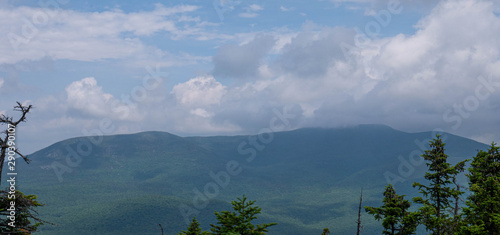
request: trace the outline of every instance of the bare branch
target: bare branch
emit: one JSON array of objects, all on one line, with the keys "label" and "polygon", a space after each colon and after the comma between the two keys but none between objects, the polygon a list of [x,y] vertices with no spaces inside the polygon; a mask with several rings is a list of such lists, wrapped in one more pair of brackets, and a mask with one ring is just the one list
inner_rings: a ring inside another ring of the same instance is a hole
[{"label": "bare branch", "polygon": [[[4,115],[5,114],[0,115],[0,125],[5,124],[10,128],[9,125],[16,127],[20,123],[26,121],[26,116],[34,106],[30,105],[26,106],[19,102],[16,102],[16,105],[13,110],[21,113],[20,117],[16,121],[11,117]],[[9,136],[9,132],[7,128],[5,131],[0,132],[1,133],[5,134],[5,138],[0,138],[0,181],[1,179],[2,173],[7,151],[6,150],[10,147],[6,144]],[[25,156],[19,152],[16,147],[15,153],[22,157],[28,165],[30,161],[27,156]]]},{"label": "bare branch", "polygon": [[19,102],[17,102],[17,106],[15,106],[13,110],[22,112],[22,114],[18,121],[17,121],[12,124],[16,126],[21,122],[25,122],[26,120],[26,114],[31,110],[32,106],[33,105],[24,106]]},{"label": "bare branch", "polygon": [[15,152],[17,154],[23,158],[28,165],[31,161],[31,159],[30,159],[26,156],[25,156],[18,151],[18,149],[16,149]]}]

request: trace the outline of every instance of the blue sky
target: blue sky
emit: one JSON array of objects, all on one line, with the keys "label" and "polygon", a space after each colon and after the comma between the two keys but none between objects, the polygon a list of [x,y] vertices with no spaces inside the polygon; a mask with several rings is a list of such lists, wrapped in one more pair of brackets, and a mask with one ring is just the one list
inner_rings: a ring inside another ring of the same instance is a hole
[{"label": "blue sky", "polygon": [[[485,142],[500,141],[498,115],[500,111],[500,31],[499,2],[484,0],[422,1],[398,0],[238,1],[234,0],[122,1],[80,1],[70,0],[18,1],[0,0],[0,114],[14,115],[12,108],[16,100],[36,107],[20,130],[19,142],[25,152],[32,152],[64,139],[93,133],[122,134],[153,130],[165,131],[184,136],[254,134],[268,127],[277,110],[293,113],[294,119],[290,129],[305,127],[339,127],[370,123],[387,125],[400,130],[414,132],[438,129]],[[103,131],[102,123],[111,123],[113,128]]]}]

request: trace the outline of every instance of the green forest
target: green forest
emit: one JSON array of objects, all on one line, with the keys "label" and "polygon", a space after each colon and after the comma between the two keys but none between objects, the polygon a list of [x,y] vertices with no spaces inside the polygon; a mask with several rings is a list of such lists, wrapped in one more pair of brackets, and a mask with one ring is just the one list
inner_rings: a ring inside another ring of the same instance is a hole
[{"label": "green forest", "polygon": [[[366,212],[382,223],[383,230],[382,234],[399,235],[416,234],[418,226],[423,226],[428,234],[442,235],[447,234],[500,234],[500,157],[499,148],[493,142],[487,151],[480,150],[473,159],[465,160],[453,165],[448,162],[448,156],[445,152],[445,144],[438,134],[430,144],[431,150],[427,150],[422,156],[426,161],[428,170],[425,174],[426,182],[414,182],[412,186],[418,190],[421,196],[414,197],[411,201],[407,200],[404,195],[398,195],[391,184],[387,185],[383,194],[384,198],[380,207],[364,207]],[[185,232],[181,231],[178,235],[227,235],[234,234],[249,235],[266,234],[267,228],[278,223],[273,223],[254,225],[250,222],[255,219],[262,209],[258,207],[252,207],[255,201],[246,202],[245,196],[232,202],[234,211],[215,212],[217,219],[217,225],[211,225],[210,231],[203,231],[195,217]],[[469,194],[465,202],[466,207],[461,207],[462,196],[466,193],[465,188],[457,183],[457,176],[466,170],[465,166],[470,160],[470,167],[466,175],[469,180]],[[357,234],[361,232],[362,225],[358,211]],[[325,228],[321,235],[330,234],[330,228]],[[360,197],[360,209],[363,201]]]}]

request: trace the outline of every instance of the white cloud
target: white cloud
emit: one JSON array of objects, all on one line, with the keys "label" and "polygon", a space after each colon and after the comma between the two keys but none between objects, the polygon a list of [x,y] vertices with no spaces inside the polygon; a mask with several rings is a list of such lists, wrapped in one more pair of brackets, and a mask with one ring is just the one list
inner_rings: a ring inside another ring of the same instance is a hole
[{"label": "white cloud", "polygon": [[4,83],[4,79],[2,78],[0,78],[0,89],[2,87]]},{"label": "white cloud", "polygon": [[226,87],[220,83],[216,81],[214,77],[210,76],[201,76],[191,79],[184,83],[179,84],[173,87],[172,92],[180,104],[185,105],[191,107],[202,107],[219,104],[222,98],[226,92]]},{"label": "white cloud", "polygon": [[92,77],[89,77],[72,83],[66,87],[67,103],[69,110],[74,110],[80,113],[79,115],[89,116],[91,118],[107,118],[115,120],[129,120],[138,121],[142,119],[142,115],[138,111],[136,107],[138,105],[131,103],[125,103],[116,99],[110,94],[103,92],[102,87],[97,85],[96,79]]},{"label": "white cloud", "polygon": [[127,13],[117,10],[98,12],[79,12],[70,10],[23,7],[18,7],[10,9],[0,9],[0,32],[4,32],[4,37],[0,38],[0,64],[11,64],[26,60],[38,60],[45,57],[50,57],[54,59],[63,59],[85,61],[93,61],[107,59],[149,57],[158,55],[150,53],[155,51],[143,43],[142,38],[159,33],[164,33],[174,40],[182,39],[188,37],[196,38],[208,36],[203,29],[210,24],[188,17],[180,17],[195,11],[200,7],[187,5],[167,7],[157,3],[155,10]]},{"label": "white cloud", "polygon": [[286,12],[294,10],[294,8],[292,7],[286,8],[288,7],[280,6],[280,10],[284,12]]},{"label": "white cloud", "polygon": [[112,95],[103,92],[101,87],[97,86],[97,82],[94,77],[89,77],[72,83],[66,87],[67,99],[68,104],[73,108],[80,110],[90,115],[99,117],[106,116],[109,112],[106,104],[111,101]]}]

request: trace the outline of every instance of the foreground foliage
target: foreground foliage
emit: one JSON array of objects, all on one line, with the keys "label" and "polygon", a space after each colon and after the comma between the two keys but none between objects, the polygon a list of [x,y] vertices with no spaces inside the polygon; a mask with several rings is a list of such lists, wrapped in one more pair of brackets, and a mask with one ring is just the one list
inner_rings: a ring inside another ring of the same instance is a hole
[{"label": "foreground foliage", "polygon": [[365,207],[366,212],[374,216],[378,220],[383,220],[382,224],[384,229],[383,234],[401,234],[399,235],[413,234],[416,230],[416,216],[415,212],[409,212],[409,210],[411,203],[402,196],[398,195],[392,185],[388,184],[384,193],[383,205],[379,208],[373,207]]},{"label": "foreground foliage", "polygon": [[[26,195],[19,191],[15,191],[15,193],[10,193],[10,191],[2,190],[0,193],[0,231],[2,234],[6,233],[27,234],[36,231],[38,227],[46,222],[39,218],[37,213],[36,208],[44,205],[39,203],[36,195]],[[12,208],[16,208],[12,216]]]},{"label": "foreground foliage", "polygon": [[210,232],[203,232],[199,223],[194,217],[186,232],[182,230],[178,235],[207,235],[211,234],[216,235],[256,235],[265,234],[268,232],[267,228],[276,225],[277,223],[260,224],[256,225],[252,224],[253,220],[257,219],[256,215],[261,213],[261,208],[252,205],[256,202],[254,201],[247,201],[247,199],[243,194],[243,197],[231,202],[233,206],[233,211],[229,211],[215,212],[217,220],[217,225],[211,224]]},{"label": "foreground foliage", "polygon": [[417,226],[423,225],[429,233],[438,235],[445,234],[500,234],[500,157],[499,148],[493,143],[488,151],[479,151],[472,160],[468,175],[470,194],[467,199],[464,209],[460,207],[461,196],[465,193],[457,182],[457,176],[465,170],[465,165],[468,160],[462,161],[452,166],[448,161],[448,157],[445,153],[445,144],[438,134],[430,143],[431,149],[426,151],[422,156],[427,162],[428,170],[424,178],[428,181],[428,185],[415,182],[412,187],[418,187],[421,196],[413,197],[413,202],[422,205],[418,208],[410,212],[411,203],[396,193],[392,185],[388,185],[384,193],[383,205],[379,207],[365,207],[366,212],[372,215],[378,220],[382,220],[384,229],[383,234],[415,234]]},{"label": "foreground foliage", "polygon": [[467,160],[460,162],[453,166],[448,161],[448,155],[445,154],[445,144],[439,135],[430,143],[431,150],[427,150],[422,156],[427,162],[428,170],[425,174],[424,178],[429,182],[429,186],[417,182],[413,183],[413,187],[418,187],[419,191],[424,197],[413,197],[413,201],[423,205],[419,209],[421,223],[425,225],[426,229],[434,234],[455,234],[460,226],[459,204],[458,206],[459,197],[464,193],[456,183],[456,178],[458,174],[464,171],[465,164]]},{"label": "foreground foliage", "polygon": [[469,188],[472,193],[466,202],[467,207],[462,210],[465,217],[461,232],[464,234],[490,234],[495,235],[500,234],[500,157],[499,148],[493,143],[488,151],[480,151],[471,163],[470,173],[467,175],[469,179]]}]

